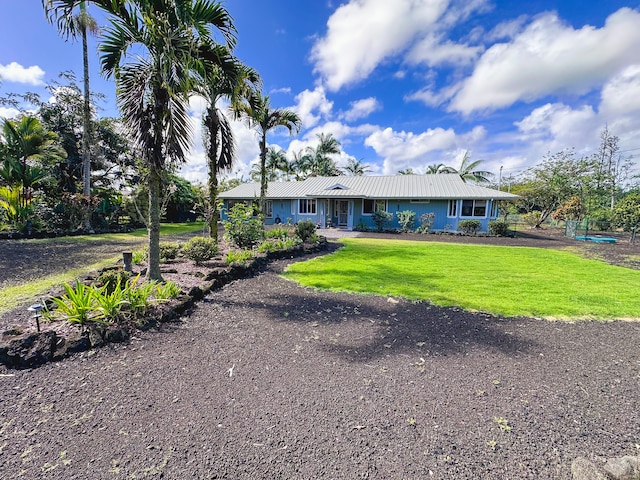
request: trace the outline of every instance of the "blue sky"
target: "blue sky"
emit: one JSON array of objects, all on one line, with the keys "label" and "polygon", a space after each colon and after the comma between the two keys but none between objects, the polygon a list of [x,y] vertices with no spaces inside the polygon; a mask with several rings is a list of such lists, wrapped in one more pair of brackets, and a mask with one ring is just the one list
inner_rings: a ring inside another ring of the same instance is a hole
[{"label": "blue sky", "polygon": [[[456,166],[467,149],[474,160],[482,159],[487,170],[515,176],[541,160],[545,154],[574,146],[579,155],[590,155],[599,146],[599,133],[605,126],[620,139],[620,148],[637,162],[640,152],[640,0],[575,1],[405,0],[296,1],[290,0],[230,0],[224,3],[239,30],[236,56],[259,71],[273,106],[293,109],[301,116],[305,125],[299,135],[290,138],[285,131],[272,134],[268,140],[291,154],[315,143],[317,133],[332,133],[342,143],[345,154],[336,160],[343,165],[349,157],[364,161],[374,174],[392,174],[408,167],[419,173],[433,162]],[[81,49],[79,43],[65,42],[45,19],[39,1],[0,0],[3,12],[0,24],[0,97],[9,92],[43,91],[43,83],[55,79],[60,71],[71,70],[81,77]],[[194,146],[181,173],[190,180],[202,181],[207,177],[199,126],[203,103],[193,98]],[[238,160],[233,175],[248,175],[251,163],[257,160],[258,150],[256,135],[238,121],[234,125],[238,146]],[[96,39],[91,39],[91,88],[106,95],[101,114],[116,116],[114,83],[100,77]],[[14,112],[0,108],[0,116],[11,116]],[[104,24],[97,10],[89,9]]]}]

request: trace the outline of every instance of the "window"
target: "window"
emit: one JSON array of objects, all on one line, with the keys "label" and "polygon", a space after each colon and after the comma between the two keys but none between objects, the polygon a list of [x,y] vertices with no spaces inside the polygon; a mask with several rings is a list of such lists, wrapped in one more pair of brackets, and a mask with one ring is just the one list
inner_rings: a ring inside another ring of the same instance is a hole
[{"label": "window", "polygon": [[386,200],[381,200],[363,199],[363,214],[367,215],[371,215],[375,212],[386,211]]},{"label": "window", "polygon": [[272,201],[268,200],[266,200],[264,206],[264,213],[267,219],[268,218],[273,218],[273,205]]},{"label": "window", "polygon": [[316,199],[299,199],[299,214],[315,215],[317,211]]},{"label": "window", "polygon": [[461,217],[486,217],[486,200],[463,200],[462,204]]},{"label": "window", "polygon": [[412,199],[411,198],[410,203],[415,204],[430,203],[430,199]]},{"label": "window", "polygon": [[448,217],[456,217],[457,215],[457,209],[458,201],[456,200],[449,200],[448,211]]}]

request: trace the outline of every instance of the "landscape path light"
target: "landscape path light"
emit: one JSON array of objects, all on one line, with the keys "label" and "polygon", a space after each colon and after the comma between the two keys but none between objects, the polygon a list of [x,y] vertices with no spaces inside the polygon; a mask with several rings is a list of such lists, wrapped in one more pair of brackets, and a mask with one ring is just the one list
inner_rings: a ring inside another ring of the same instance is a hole
[{"label": "landscape path light", "polygon": [[34,317],[36,322],[37,330],[38,332],[42,331],[40,329],[40,324],[39,319],[41,315],[41,311],[44,309],[43,305],[39,304],[35,304],[28,307],[28,311],[34,312]]}]

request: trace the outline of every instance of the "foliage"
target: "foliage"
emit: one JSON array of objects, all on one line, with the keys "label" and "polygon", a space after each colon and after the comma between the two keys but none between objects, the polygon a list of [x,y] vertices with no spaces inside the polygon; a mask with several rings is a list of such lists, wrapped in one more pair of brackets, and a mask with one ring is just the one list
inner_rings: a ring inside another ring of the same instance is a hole
[{"label": "foliage", "polygon": [[105,289],[106,293],[110,293],[114,291],[118,285],[125,285],[129,281],[131,277],[131,273],[123,270],[106,270],[98,276],[97,280],[98,284],[102,285]]},{"label": "foliage", "polygon": [[250,250],[243,250],[239,251],[235,250],[231,250],[226,254],[225,258],[225,262],[230,265],[237,263],[245,263],[253,258],[253,252]]},{"label": "foliage", "polygon": [[315,232],[316,228],[316,224],[310,220],[306,219],[301,221],[296,224],[295,229],[295,235],[300,238],[303,242],[307,242],[310,238]]},{"label": "foliage", "polygon": [[99,313],[99,316],[109,323],[117,320],[122,310],[127,303],[124,291],[127,288],[122,286],[128,282],[128,278],[122,283],[119,277],[114,286],[110,288],[110,284],[105,284],[102,288],[93,290],[94,295],[95,307]]},{"label": "foliage", "polygon": [[96,310],[95,293],[94,289],[76,280],[74,287],[69,284],[64,284],[65,294],[59,298],[52,298],[56,308],[56,312],[62,314],[69,322],[79,324],[82,326],[86,325],[89,321],[94,321],[99,320],[100,315]]},{"label": "foliage", "polygon": [[599,230],[605,232],[611,230],[612,224],[612,219],[614,215],[614,211],[608,208],[600,208],[591,212],[589,216],[589,224],[590,228]]},{"label": "foliage", "polygon": [[385,211],[380,210],[373,213],[371,217],[373,222],[375,225],[378,232],[384,231],[393,218],[393,214]]},{"label": "foliage", "polygon": [[149,308],[153,301],[153,297],[152,296],[157,286],[157,282],[151,281],[140,283],[140,275],[139,275],[128,282],[123,290],[123,296],[129,306],[130,313],[136,318],[140,316]]},{"label": "foliage", "polygon": [[258,252],[265,253],[269,252],[282,251],[286,251],[291,249],[297,245],[301,242],[299,238],[294,238],[290,237],[288,238],[276,238],[268,239],[262,242],[258,247]]},{"label": "foliage", "polygon": [[482,160],[471,161],[469,151],[466,151],[464,155],[459,168],[455,168],[450,166],[438,165],[431,165],[428,171],[435,167],[435,173],[449,173],[458,174],[464,182],[469,181],[480,183],[488,183],[494,175],[490,172],[477,169],[482,162]]},{"label": "foliage", "polygon": [[197,237],[193,237],[186,242],[182,250],[185,257],[193,261],[198,265],[215,257],[218,253],[218,246],[216,241],[211,238]]},{"label": "foliage", "polygon": [[160,257],[162,261],[165,261],[174,259],[177,257],[180,250],[180,245],[176,242],[161,242],[159,246],[160,246]]},{"label": "foliage", "polygon": [[536,210],[536,211],[527,212],[521,216],[523,222],[533,228],[538,227],[542,224],[542,220],[543,214],[542,212]]},{"label": "foliage", "polygon": [[356,224],[353,228],[354,231],[365,232],[368,230],[366,223],[365,224],[364,220],[360,219],[357,225]]},{"label": "foliage", "polygon": [[613,222],[617,227],[622,228],[626,231],[631,231],[640,227],[640,191],[636,191],[631,193],[630,193],[614,207],[613,214]]},{"label": "foliage", "polygon": [[489,222],[489,234],[496,236],[507,236],[509,232],[509,226],[508,222],[501,220],[494,220]]},{"label": "foliage", "polygon": [[147,251],[146,247],[141,249],[137,249],[132,251],[132,263],[135,265],[140,265],[145,262],[146,262],[147,258]]},{"label": "foliage", "polygon": [[435,218],[435,213],[431,212],[424,214],[420,216],[420,226],[416,229],[417,233],[425,234],[429,232],[434,222]]},{"label": "foliage", "polygon": [[640,318],[640,297],[637,293],[637,287],[640,283],[640,271],[610,265],[600,261],[587,259],[575,253],[548,249],[430,242],[418,242],[355,238],[340,240],[346,245],[331,255],[290,265],[283,275],[310,287],[428,301],[441,306],[453,306],[500,315],[554,318],[599,319]]},{"label": "foliage", "polygon": [[557,221],[560,220],[580,220],[583,216],[583,208],[582,203],[580,197],[576,196],[573,196],[569,198],[554,211],[551,215],[552,218]]},{"label": "foliage", "polygon": [[459,221],[457,227],[459,231],[466,235],[474,235],[478,232],[481,227],[481,222],[478,220],[469,219],[467,220],[463,220]]},{"label": "foliage", "polygon": [[176,297],[181,294],[182,290],[175,282],[170,281],[167,282],[156,284],[155,289],[154,296],[157,301],[164,300],[168,300]]},{"label": "foliage", "polygon": [[261,216],[256,215],[255,207],[251,204],[246,204],[241,202],[235,204],[229,211],[227,217],[229,218],[223,222],[225,230],[225,236],[230,243],[241,248],[250,248],[258,244],[264,237],[264,230]]},{"label": "foliage", "polygon": [[396,214],[398,218],[399,223],[401,227],[401,231],[405,233],[412,231],[415,223],[416,216],[416,212],[409,210],[398,212]]},{"label": "foliage", "polygon": [[294,230],[289,226],[281,225],[265,231],[265,238],[270,239],[274,238],[279,239],[286,239],[294,235]]}]

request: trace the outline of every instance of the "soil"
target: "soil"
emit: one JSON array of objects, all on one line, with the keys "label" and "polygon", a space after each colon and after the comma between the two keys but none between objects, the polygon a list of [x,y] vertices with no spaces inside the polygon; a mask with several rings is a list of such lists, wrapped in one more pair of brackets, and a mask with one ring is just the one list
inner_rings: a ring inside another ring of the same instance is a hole
[{"label": "soil", "polygon": [[[231,283],[209,295],[188,315],[157,330],[137,333],[128,344],[117,344],[28,370],[10,370],[0,365],[0,478],[61,479],[167,478],[228,479],[356,479],[455,478],[490,479],[569,479],[571,462],[582,455],[601,465],[605,458],[640,454],[640,322],[551,322],[526,318],[504,318],[398,299],[324,292],[301,287],[277,276],[292,260],[272,262],[261,274]],[[640,254],[638,247],[622,241],[614,245],[586,244],[544,232],[511,240],[430,235],[417,238],[577,248],[586,255],[624,264]]]}]

